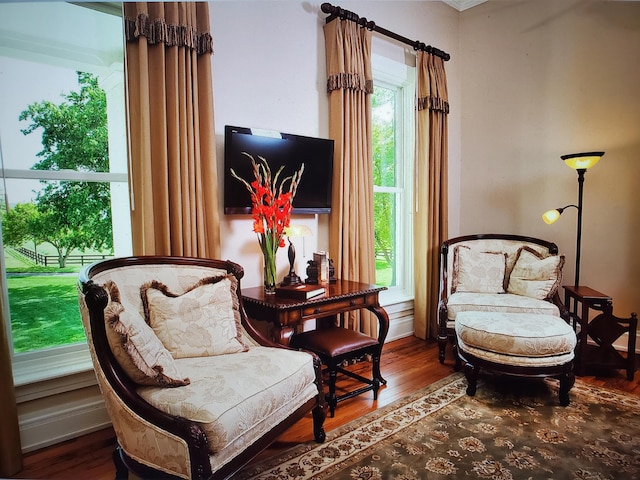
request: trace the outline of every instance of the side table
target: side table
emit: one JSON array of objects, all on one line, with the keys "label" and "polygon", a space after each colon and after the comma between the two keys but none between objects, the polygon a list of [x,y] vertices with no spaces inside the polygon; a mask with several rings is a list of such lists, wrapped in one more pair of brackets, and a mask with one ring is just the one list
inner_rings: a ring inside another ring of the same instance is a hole
[{"label": "side table", "polygon": [[[273,328],[272,336],[274,341],[288,346],[296,327],[307,320],[330,317],[334,318],[343,313],[354,310],[365,309],[371,311],[379,321],[378,338],[380,356],[389,328],[389,321],[387,313],[379,303],[379,292],[387,289],[381,286],[338,279],[335,283],[327,284],[327,293],[323,295],[304,300],[299,300],[273,295],[265,295],[263,287],[257,287],[242,289],[242,299],[245,310],[252,319],[272,322]],[[378,367],[373,376],[386,385],[386,381],[382,376]]]},{"label": "side table", "polygon": [[[565,305],[569,308],[575,329],[579,328],[578,334],[578,345],[576,351],[576,374],[584,376],[588,367],[619,369],[626,369],[627,380],[633,380],[635,369],[635,354],[636,334],[638,319],[634,312],[629,319],[619,318],[613,315],[612,298],[587,286],[563,286],[565,293]],[[628,333],[628,345],[626,357],[616,350],[613,343],[625,333]],[[602,312],[589,321],[589,310]],[[596,344],[588,345],[589,338]],[[578,315],[578,304],[582,306]]]}]

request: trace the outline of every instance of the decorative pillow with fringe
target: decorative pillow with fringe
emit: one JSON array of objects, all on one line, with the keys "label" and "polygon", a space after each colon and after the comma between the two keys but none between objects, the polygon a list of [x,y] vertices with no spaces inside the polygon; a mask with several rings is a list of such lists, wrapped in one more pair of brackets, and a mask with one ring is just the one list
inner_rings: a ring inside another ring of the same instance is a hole
[{"label": "decorative pillow with fringe", "polygon": [[141,288],[141,296],[146,320],[158,337],[174,358],[182,358],[221,355],[245,351],[249,348],[242,341],[241,319],[237,294],[237,279],[233,274],[204,278],[181,294],[172,293],[167,286],[157,281],[146,283]]},{"label": "decorative pillow with fringe", "polygon": [[523,247],[519,250],[516,262],[510,276],[507,291],[509,293],[516,294],[538,299],[549,299],[554,295],[562,281],[562,269],[565,259],[564,255],[553,255],[543,258],[535,251],[527,247]]},{"label": "decorative pillow with fringe", "polygon": [[103,286],[109,297],[109,302],[104,312],[107,338],[112,351],[117,361],[133,381],[141,385],[176,387],[190,384],[190,380],[181,374],[173,358],[169,352],[163,345],[150,327],[138,313],[126,312],[120,301],[120,295],[117,285],[112,281],[108,281]]},{"label": "decorative pillow with fringe", "polygon": [[485,252],[476,250],[463,246],[458,246],[454,251],[453,270],[452,289],[452,293],[461,292],[486,293],[505,293],[505,287],[504,283],[507,257],[506,253],[496,252]]}]

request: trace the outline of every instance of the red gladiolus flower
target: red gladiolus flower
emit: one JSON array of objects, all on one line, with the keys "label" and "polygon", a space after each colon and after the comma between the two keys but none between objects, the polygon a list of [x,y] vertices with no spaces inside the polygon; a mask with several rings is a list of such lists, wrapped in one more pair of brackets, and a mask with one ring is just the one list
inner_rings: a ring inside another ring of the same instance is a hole
[{"label": "red gladiolus flower", "polygon": [[280,179],[281,174],[284,167],[280,167],[274,177],[267,162],[263,157],[258,157],[258,162],[251,155],[244,153],[252,163],[254,180],[250,182],[240,177],[231,169],[232,176],[242,182],[250,193],[252,205],[253,231],[257,234],[259,243],[263,254],[269,253],[271,258],[275,258],[275,254],[278,248],[285,246],[284,235],[284,229],[289,226],[292,212],[292,203],[302,174],[304,170],[304,163],[293,175]]}]

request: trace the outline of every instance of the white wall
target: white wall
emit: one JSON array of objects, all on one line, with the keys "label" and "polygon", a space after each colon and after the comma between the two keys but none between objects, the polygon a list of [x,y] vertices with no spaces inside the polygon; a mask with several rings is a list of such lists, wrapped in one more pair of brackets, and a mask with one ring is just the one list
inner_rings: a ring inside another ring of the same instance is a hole
[{"label": "white wall", "polygon": [[[213,72],[217,150],[220,179],[223,173],[224,125],[253,127],[326,138],[328,134],[328,111],[323,26],[327,16],[320,11],[320,3],[292,1],[218,1],[210,3],[211,28],[214,38]],[[451,129],[452,191],[457,191],[460,128],[459,115],[459,81],[457,77],[458,47],[458,12],[441,2],[351,1],[338,4],[343,8],[374,21],[379,25],[402,35],[437,47],[451,54],[452,60],[446,64],[449,79],[452,108]],[[259,286],[262,281],[261,254],[248,217],[223,215],[221,228],[222,242],[222,257],[235,260],[245,268],[243,287]],[[315,250],[328,250],[328,224],[326,215],[294,216],[292,223],[305,223],[311,227],[315,236],[304,238],[303,249],[296,243],[298,274],[304,279],[306,262]],[[405,50],[412,53],[411,48],[374,33],[374,53],[403,59]],[[287,252],[282,248],[278,255],[279,278],[288,272]],[[452,208],[455,226],[458,213],[457,197],[453,195]],[[301,258],[304,252],[308,258]]]},{"label": "white wall", "polygon": [[640,309],[640,254],[636,245],[640,234],[640,204],[637,186],[640,173],[640,2],[623,2],[564,0],[490,1],[461,13],[461,68],[463,113],[462,121],[461,218],[462,233],[509,232],[535,236],[555,242],[566,256],[565,283],[573,283],[575,259],[576,209],[568,209],[557,223],[549,226],[542,222],[541,215],[546,210],[577,202],[577,174],[561,162],[560,154],[605,150],[603,160],[585,175],[581,273],[579,282],[614,297],[614,314],[622,317]]}]

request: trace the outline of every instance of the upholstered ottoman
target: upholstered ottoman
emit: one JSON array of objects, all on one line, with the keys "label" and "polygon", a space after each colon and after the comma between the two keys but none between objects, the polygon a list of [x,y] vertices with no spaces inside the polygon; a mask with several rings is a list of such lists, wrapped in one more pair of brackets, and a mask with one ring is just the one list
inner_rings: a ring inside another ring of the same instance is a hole
[{"label": "upholstered ottoman", "polygon": [[537,314],[470,311],[464,311],[457,314],[455,321],[455,329],[457,340],[457,353],[464,366],[464,371],[468,382],[467,393],[470,397],[475,394],[478,372],[482,368],[510,375],[529,377],[554,377],[560,380],[559,396],[560,404],[564,406],[569,405],[569,392],[575,381],[573,370],[574,351],[577,341],[575,333],[569,324],[558,316]]}]

